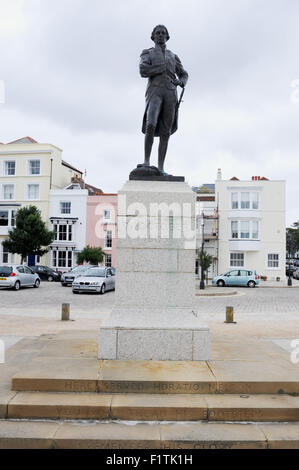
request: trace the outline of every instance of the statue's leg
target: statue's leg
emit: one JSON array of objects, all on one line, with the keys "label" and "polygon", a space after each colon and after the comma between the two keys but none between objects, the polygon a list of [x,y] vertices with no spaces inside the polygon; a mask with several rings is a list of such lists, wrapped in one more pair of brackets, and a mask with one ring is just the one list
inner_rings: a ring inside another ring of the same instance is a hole
[{"label": "statue's leg", "polygon": [[166,133],[160,135],[160,139],[158,153],[158,168],[160,171],[164,171],[164,163],[168,146],[169,139],[170,135],[170,133],[166,134]]},{"label": "statue's leg", "polygon": [[149,166],[150,162],[150,158],[154,137],[155,128],[152,124],[148,124],[148,122],[146,126],[145,141],[145,154],[144,165]]},{"label": "statue's leg", "polygon": [[160,111],[162,103],[162,98],[158,95],[152,97],[149,103],[147,111],[146,125],[145,142],[145,156],[144,165],[149,166],[150,162],[150,157],[154,140],[155,129],[157,125],[158,118]]},{"label": "statue's leg", "polygon": [[170,137],[175,116],[176,106],[177,101],[176,94],[173,90],[169,90],[165,89],[163,99],[164,97],[162,112],[160,117],[161,121],[160,130],[160,139],[158,155],[158,168],[160,171],[164,171],[164,163],[167,151],[169,139]]}]

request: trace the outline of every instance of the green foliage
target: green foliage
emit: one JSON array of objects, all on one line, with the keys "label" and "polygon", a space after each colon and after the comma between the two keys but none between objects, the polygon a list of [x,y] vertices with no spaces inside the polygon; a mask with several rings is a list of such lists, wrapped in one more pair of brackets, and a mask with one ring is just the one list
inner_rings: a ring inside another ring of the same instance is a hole
[{"label": "green foliage", "polygon": [[18,209],[16,216],[16,227],[9,231],[9,238],[3,242],[4,251],[21,255],[23,261],[30,254],[38,255],[42,256],[49,251],[47,246],[51,244],[55,237],[54,232],[48,230],[45,223],[42,219],[40,210],[35,206],[29,206]]},{"label": "green foliage", "polygon": [[104,253],[101,247],[92,247],[88,245],[77,255],[77,262],[78,264],[82,264],[85,262],[95,265],[96,265],[102,262],[104,258]]},{"label": "green foliage", "polygon": [[290,227],[286,229],[286,235],[287,251],[290,251],[292,257],[296,251],[299,251],[299,221],[293,223],[293,227]]},{"label": "green foliage", "polygon": [[207,271],[212,264],[213,260],[213,259],[212,255],[207,254],[205,251],[200,251],[199,256],[199,264],[200,266],[204,265],[203,266],[204,271]]}]

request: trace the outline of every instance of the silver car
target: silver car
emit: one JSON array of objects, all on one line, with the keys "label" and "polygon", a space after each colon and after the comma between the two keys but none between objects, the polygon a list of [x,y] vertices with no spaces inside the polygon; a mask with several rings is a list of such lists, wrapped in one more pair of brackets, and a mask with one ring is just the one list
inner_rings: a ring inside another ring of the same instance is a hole
[{"label": "silver car", "polygon": [[293,278],[297,279],[298,281],[299,277],[299,268],[297,268],[293,273]]},{"label": "silver car", "polygon": [[72,285],[72,289],[73,293],[88,292],[96,292],[103,295],[106,291],[115,289],[115,276],[110,268],[104,268],[98,267],[96,268],[91,268],[83,274],[78,276],[74,281]]},{"label": "silver car", "polygon": [[28,266],[20,265],[11,265],[9,266],[0,266],[0,287],[8,287],[13,289],[18,290],[22,287],[33,287],[38,288],[40,285],[40,279],[38,275],[31,270]]}]

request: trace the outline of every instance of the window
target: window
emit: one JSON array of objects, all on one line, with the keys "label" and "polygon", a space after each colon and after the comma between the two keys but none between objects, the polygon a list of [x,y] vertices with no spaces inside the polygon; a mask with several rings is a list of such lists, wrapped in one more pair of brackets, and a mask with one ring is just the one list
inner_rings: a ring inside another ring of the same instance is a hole
[{"label": "window", "polygon": [[11,213],[11,227],[15,227],[16,223],[16,211],[12,210]]},{"label": "window", "polygon": [[104,220],[110,220],[111,218],[111,211],[109,210],[104,210]]},{"label": "window", "polygon": [[248,192],[241,192],[241,209],[249,209],[250,207],[250,193]]},{"label": "window", "polygon": [[110,230],[106,232],[105,239],[105,248],[112,248],[112,230],[111,232]]},{"label": "window", "polygon": [[56,224],[54,225],[55,241],[72,241],[72,225],[65,224],[61,224],[59,225]]},{"label": "window", "polygon": [[60,250],[53,250],[52,264],[54,268],[58,267],[65,268],[71,268],[72,266],[72,251]]},{"label": "window", "polygon": [[39,193],[40,187],[39,189],[39,184],[28,184],[27,189],[27,196],[28,200],[38,200],[39,198]]},{"label": "window", "polygon": [[231,224],[231,228],[232,236],[231,234],[232,238],[233,238],[237,239],[238,237],[238,221],[232,221]]},{"label": "window", "polygon": [[29,160],[29,175],[40,175],[40,160]]},{"label": "window", "polygon": [[105,266],[107,267],[111,267],[112,259],[111,254],[107,254],[106,256],[105,254]]},{"label": "window", "polygon": [[251,223],[252,233],[251,235],[253,239],[258,239],[258,221],[252,221]]},{"label": "window", "polygon": [[241,227],[240,238],[243,239],[249,239],[250,235],[249,226],[249,221],[241,221]]},{"label": "window", "polygon": [[252,209],[259,209],[259,193],[257,192],[253,192],[252,195]]},{"label": "window", "polygon": [[72,225],[68,225],[68,241],[72,241]]},{"label": "window", "polygon": [[244,266],[244,253],[230,253],[230,266],[234,267],[235,266]]},{"label": "window", "polygon": [[4,211],[0,210],[0,226],[8,226],[8,211]]},{"label": "window", "polygon": [[252,272],[250,271],[244,270],[240,270],[240,276],[251,276],[252,274]]},{"label": "window", "polygon": [[71,202],[60,202],[60,206],[61,214],[71,214]]},{"label": "window", "polygon": [[3,187],[3,199],[6,200],[13,200],[14,198],[14,185],[12,184],[4,184]]},{"label": "window", "polygon": [[240,271],[238,270],[234,271],[230,271],[230,276],[239,276]]},{"label": "window", "polygon": [[16,162],[12,160],[9,160],[4,162],[4,175],[7,176],[15,176],[16,172]]},{"label": "window", "polygon": [[245,221],[238,221],[234,220],[236,221],[231,221],[231,238],[234,239],[253,239],[255,240],[259,238],[259,223],[257,220]]},{"label": "window", "polygon": [[232,194],[231,192],[231,203],[232,209],[238,209],[238,194],[237,192],[233,192]]},{"label": "window", "polygon": [[279,268],[279,254],[268,254],[268,268]]},{"label": "window", "polygon": [[62,241],[66,241],[67,239],[67,225],[63,224],[65,225],[59,225],[58,230],[58,240]]},{"label": "window", "polygon": [[8,263],[9,253],[4,251],[3,250],[2,257],[2,261],[5,265],[6,264]]}]

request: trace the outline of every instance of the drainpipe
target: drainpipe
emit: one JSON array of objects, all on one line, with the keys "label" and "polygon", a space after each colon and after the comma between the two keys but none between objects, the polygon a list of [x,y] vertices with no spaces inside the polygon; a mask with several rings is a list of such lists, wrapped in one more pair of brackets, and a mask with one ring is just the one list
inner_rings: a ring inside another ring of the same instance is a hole
[{"label": "drainpipe", "polygon": [[53,162],[53,158],[51,158],[51,162],[50,175],[50,191],[52,188],[52,172]]}]

